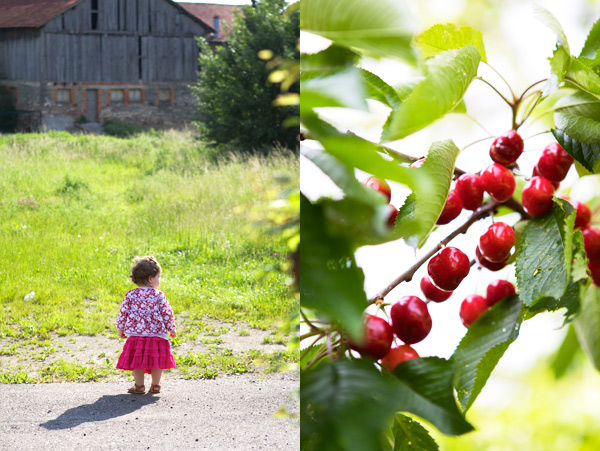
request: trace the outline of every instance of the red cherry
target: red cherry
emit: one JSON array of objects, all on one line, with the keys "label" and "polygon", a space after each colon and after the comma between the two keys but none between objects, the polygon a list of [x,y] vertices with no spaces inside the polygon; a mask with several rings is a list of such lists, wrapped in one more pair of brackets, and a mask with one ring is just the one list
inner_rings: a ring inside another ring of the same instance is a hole
[{"label": "red cherry", "polygon": [[476,259],[481,266],[491,271],[498,271],[506,267],[506,261],[496,263],[488,260],[484,257],[477,245],[476,250]]},{"label": "red cherry", "polygon": [[600,262],[600,230],[593,226],[587,226],[582,229],[584,240],[584,245],[587,256],[590,262]]},{"label": "red cherry", "polygon": [[411,346],[407,345],[402,345],[391,349],[389,353],[384,357],[381,360],[382,365],[392,372],[395,369],[397,365],[405,361],[413,359],[419,358],[418,354]]},{"label": "red cherry", "polygon": [[553,201],[554,188],[551,182],[547,178],[536,176],[530,179],[523,188],[522,195],[522,203],[525,210],[532,216],[536,217],[541,216],[547,213],[552,209]]},{"label": "red cherry", "polygon": [[385,180],[372,176],[363,182],[365,185],[377,191],[386,197],[388,204],[391,200],[391,189],[389,185]]},{"label": "red cherry", "polygon": [[450,191],[443,209],[436,223],[436,224],[440,225],[447,224],[453,220],[458,217],[462,210],[463,206],[462,200],[456,192],[454,190]]},{"label": "red cherry", "polygon": [[373,315],[367,314],[364,321],[365,332],[364,343],[360,344],[353,342],[349,340],[349,344],[351,348],[357,351],[362,355],[371,357],[376,360],[381,358],[389,352],[393,339],[393,332],[391,327],[388,322],[383,319]]},{"label": "red cherry", "polygon": [[514,246],[516,238],[514,231],[512,227],[502,222],[498,222],[491,225],[485,233],[480,237],[479,248],[483,256],[488,260],[495,263],[499,263],[504,261],[509,257],[511,248]]},{"label": "red cherry", "polygon": [[600,262],[589,262],[588,264],[588,268],[590,269],[593,282],[594,285],[599,286],[600,286]]},{"label": "red cherry", "polygon": [[390,311],[393,332],[405,343],[410,344],[420,342],[429,334],[432,326],[432,321],[428,311],[426,303],[416,296],[403,296],[398,302],[393,305]]},{"label": "red cherry", "polygon": [[434,284],[439,288],[446,291],[452,291],[456,289],[460,283],[468,274],[470,270],[470,262],[467,256],[461,251],[454,247],[445,247],[430,260],[427,268],[429,277]]},{"label": "red cherry", "polygon": [[538,170],[542,176],[550,180],[550,181],[559,182],[565,178],[573,161],[573,157],[566,152],[558,143],[551,143],[543,151],[537,165]]},{"label": "red cherry", "polygon": [[514,163],[520,156],[523,150],[523,141],[519,134],[514,130],[511,130],[501,135],[495,139],[490,148],[490,158],[497,163],[504,165],[508,165]]},{"label": "red cherry", "polygon": [[454,189],[461,199],[463,204],[463,208],[471,211],[477,210],[482,205],[483,197],[483,188],[479,177],[474,174],[463,174],[458,178]]},{"label": "red cherry", "polygon": [[501,279],[492,281],[487,288],[486,298],[488,306],[490,307],[498,302],[511,296],[515,294],[516,292],[515,288],[512,283]]},{"label": "red cherry", "polygon": [[574,227],[580,229],[589,225],[591,220],[592,215],[591,210],[588,205],[582,202],[572,199],[567,199],[576,210],[576,217]]},{"label": "red cherry", "polygon": [[466,297],[461,304],[460,311],[460,317],[464,326],[468,328],[472,324],[488,309],[488,305],[486,299],[479,295],[473,294]]},{"label": "red cherry", "polygon": [[389,205],[389,217],[388,215],[387,225],[391,228],[392,228],[396,225],[395,224],[399,211],[396,207],[390,204]]},{"label": "red cherry", "polygon": [[[542,176],[540,173],[538,168],[536,164],[533,169],[532,177],[538,176]],[[550,181],[556,190],[559,188],[560,184],[560,182],[558,182]]]},{"label": "red cherry", "polygon": [[421,280],[420,284],[420,288],[424,296],[429,300],[435,302],[442,302],[450,298],[453,293],[452,291],[445,291],[438,288],[433,284],[428,276],[424,276]]},{"label": "red cherry", "polygon": [[512,172],[504,166],[498,163],[494,163],[486,168],[481,174],[480,178],[483,189],[490,194],[493,199],[499,202],[506,202],[512,195],[515,188],[515,181]]}]

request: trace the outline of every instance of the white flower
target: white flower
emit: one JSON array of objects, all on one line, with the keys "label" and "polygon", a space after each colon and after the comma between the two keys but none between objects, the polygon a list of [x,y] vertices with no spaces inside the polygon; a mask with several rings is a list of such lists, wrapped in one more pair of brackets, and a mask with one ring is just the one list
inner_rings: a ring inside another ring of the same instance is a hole
[{"label": "white flower", "polygon": [[32,301],[35,297],[35,292],[32,291],[24,296],[24,301],[28,302]]}]

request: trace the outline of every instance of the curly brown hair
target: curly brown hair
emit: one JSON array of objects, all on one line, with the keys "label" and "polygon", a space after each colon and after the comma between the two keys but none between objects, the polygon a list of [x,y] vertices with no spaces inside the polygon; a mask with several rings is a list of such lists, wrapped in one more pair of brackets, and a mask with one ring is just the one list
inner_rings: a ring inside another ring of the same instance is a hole
[{"label": "curly brown hair", "polygon": [[144,256],[134,258],[134,266],[132,267],[130,277],[133,283],[139,286],[148,285],[150,277],[155,277],[161,273],[162,269],[155,257],[151,256]]}]

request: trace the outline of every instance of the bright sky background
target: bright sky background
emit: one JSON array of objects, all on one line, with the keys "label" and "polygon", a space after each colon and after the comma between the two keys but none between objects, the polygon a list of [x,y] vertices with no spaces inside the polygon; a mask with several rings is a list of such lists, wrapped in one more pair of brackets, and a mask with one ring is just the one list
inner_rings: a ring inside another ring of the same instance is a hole
[{"label": "bright sky background", "polygon": [[[489,63],[503,75],[518,94],[531,84],[549,76],[548,58],[555,47],[555,35],[534,17],[531,2],[508,1],[502,5],[500,21],[501,35],[490,35],[481,29]],[[465,99],[470,114],[483,124],[489,133],[463,115],[452,115],[430,127],[402,140],[386,145],[415,156],[425,155],[431,143],[436,140],[453,139],[460,148],[480,138],[503,133],[511,127],[511,115],[507,105],[486,85],[474,80]],[[485,295],[485,288],[492,279],[506,278],[515,284],[513,267],[494,273],[486,270],[478,271],[475,266],[449,300],[439,304],[428,304],[434,325],[429,337],[413,346],[421,356],[449,357],[465,332],[458,314],[460,304],[466,295],[473,293]],[[360,248],[356,255],[358,264],[363,268],[366,277],[365,288],[368,296],[375,294],[410,266],[415,259],[430,249],[469,217],[470,213],[464,210],[460,217],[450,224],[439,228],[428,243],[416,253],[401,241]],[[561,328],[563,311],[552,314],[543,314],[523,324],[519,338],[508,350],[494,374],[519,372],[530,368],[538,358],[552,353],[561,342],[566,330]],[[552,12],[563,26],[573,54],[578,55],[590,26],[600,15],[600,10],[590,11],[590,6],[582,0],[550,0],[537,2]],[[368,139],[376,141],[390,109],[372,101],[369,113],[334,109],[323,112],[331,121]],[[338,196],[340,190],[308,160],[301,156],[301,191],[313,200],[324,195]],[[456,166],[467,171],[477,171],[492,163],[488,153],[491,139],[466,150],[459,156]],[[393,85],[406,78],[407,70],[402,64],[392,61],[365,60],[363,66]],[[544,147],[555,140],[547,134],[525,140],[525,152],[519,161],[523,173],[530,174]],[[453,6],[464,4],[459,0],[424,0],[422,6],[431,14],[437,14],[432,23],[422,24],[422,31],[435,23],[453,22]],[[463,250],[473,259],[477,239],[492,222],[488,218],[472,226],[468,234],[455,239],[449,244]],[[419,283],[426,270],[426,263],[416,274],[412,282],[403,283],[388,295],[384,301],[394,303],[403,295],[421,295]],[[315,52],[327,45],[327,41],[307,33],[301,33],[302,52]],[[507,87],[486,65],[480,64],[479,74],[507,95]],[[392,205],[400,207],[408,191],[400,185],[392,184]],[[524,139],[548,127],[536,124],[519,130]],[[575,198],[585,201],[591,192],[587,185],[574,188]],[[573,186],[579,180],[573,167],[560,190]],[[503,396],[503,392],[491,388],[485,390],[491,403],[494,395]],[[496,219],[513,225],[518,219],[517,214]],[[357,177],[362,180],[366,175],[358,173]]]}]

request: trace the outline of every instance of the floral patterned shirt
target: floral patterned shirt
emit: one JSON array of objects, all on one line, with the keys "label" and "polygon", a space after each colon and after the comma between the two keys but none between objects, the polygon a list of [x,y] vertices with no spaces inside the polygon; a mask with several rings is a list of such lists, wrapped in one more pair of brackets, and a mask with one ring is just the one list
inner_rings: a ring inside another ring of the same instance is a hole
[{"label": "floral patterned shirt", "polygon": [[163,292],[151,287],[139,287],[126,293],[119,315],[116,321],[116,329],[124,331],[125,335],[134,336],[159,337],[168,338],[168,331],[175,331],[175,323],[172,309]]}]

